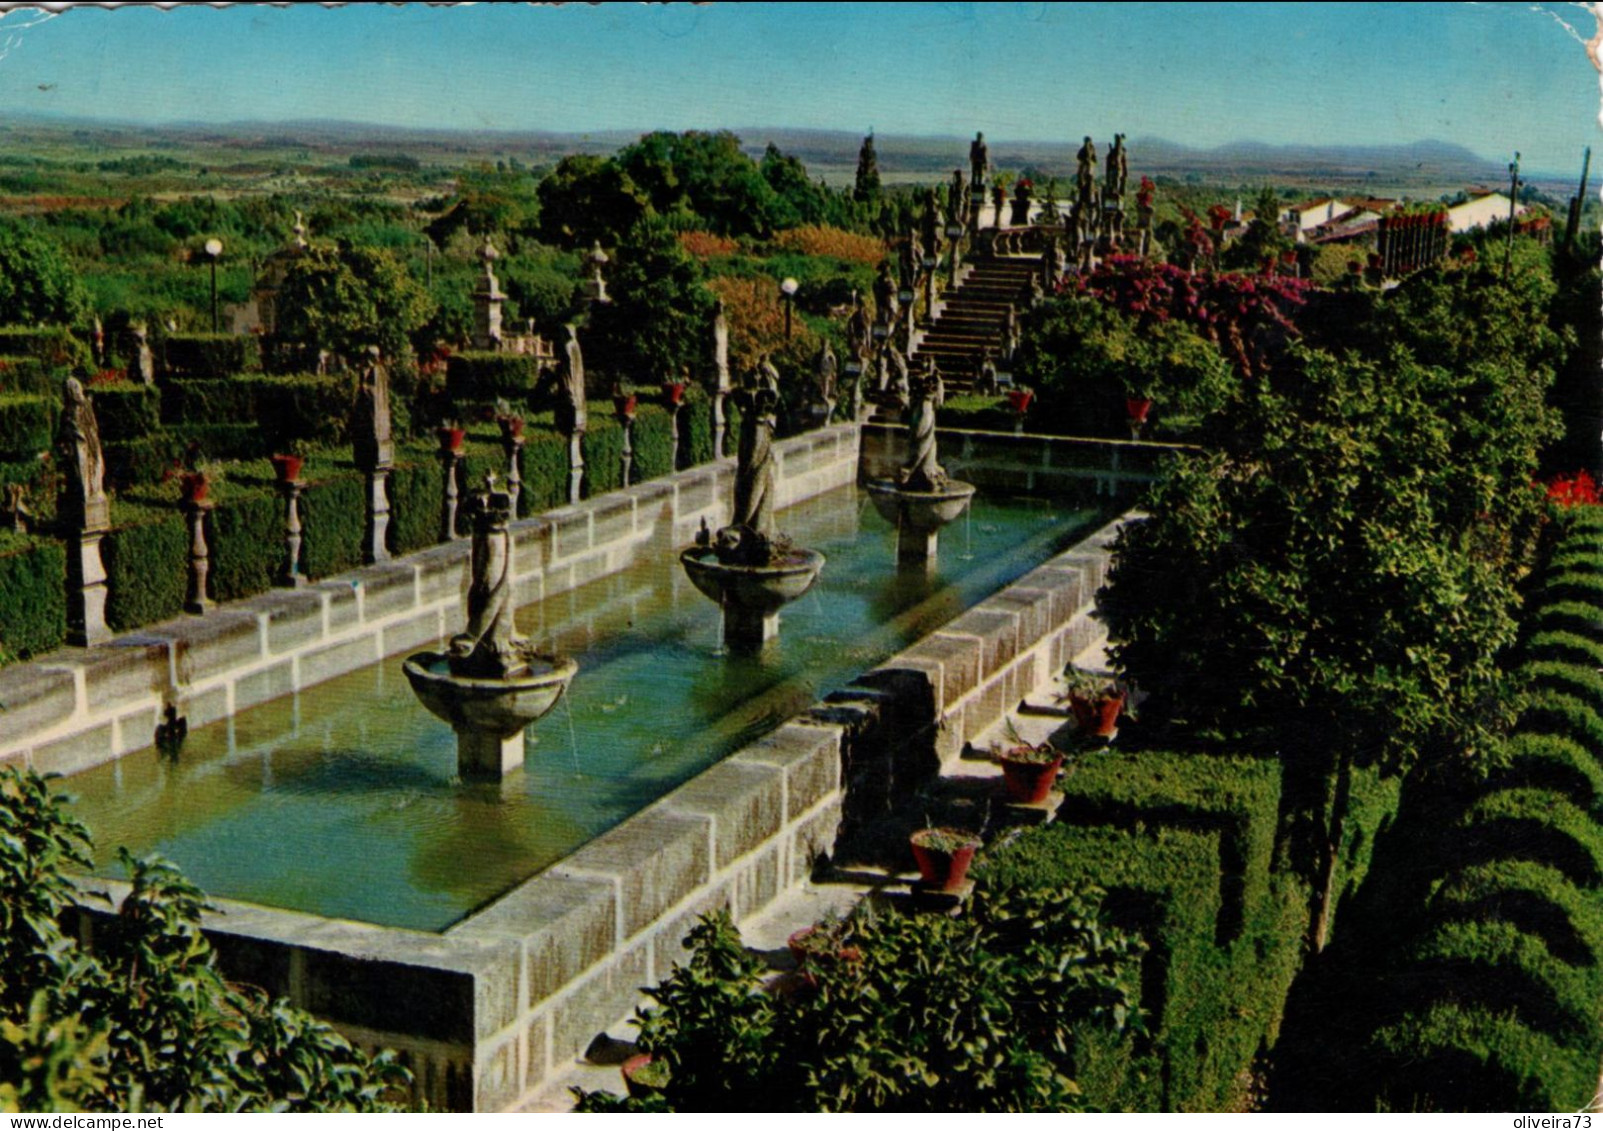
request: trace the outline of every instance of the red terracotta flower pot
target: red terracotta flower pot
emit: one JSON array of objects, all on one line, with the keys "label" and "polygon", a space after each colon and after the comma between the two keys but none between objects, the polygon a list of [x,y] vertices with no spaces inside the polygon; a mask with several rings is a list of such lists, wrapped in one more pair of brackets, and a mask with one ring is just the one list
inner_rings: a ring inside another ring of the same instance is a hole
[{"label": "red terracotta flower pot", "polygon": [[1033,390],[1011,390],[1006,394],[1010,408],[1021,415],[1026,412],[1033,398]]},{"label": "red terracotta flower pot", "polygon": [[442,427],[435,430],[442,449],[456,453],[462,450],[466,432],[460,428]]},{"label": "red terracotta flower pot", "polygon": [[644,1071],[655,1062],[652,1054],[639,1054],[624,1061],[620,1068],[629,1096],[640,1098],[661,1094],[664,1085],[642,1077],[649,1075]]},{"label": "red terracotta flower pot", "polygon": [[1125,405],[1128,417],[1133,424],[1145,424],[1153,403],[1150,398],[1126,398]]},{"label": "red terracotta flower pot", "polygon": [[304,460],[301,456],[289,454],[277,454],[270,457],[276,477],[279,482],[290,482],[298,479],[302,469]]},{"label": "red terracotta flower pot", "polygon": [[942,832],[948,837],[955,835],[945,830],[924,829],[912,834],[910,843],[922,880],[928,885],[944,892],[956,891],[963,885],[969,866],[980,843],[979,839],[966,834],[954,834],[964,838],[958,846],[946,847],[933,843]]},{"label": "red terracotta flower pot", "polygon": [[523,436],[525,428],[525,419],[520,416],[506,416],[496,418],[504,439],[514,440]]},{"label": "red terracotta flower pot", "polygon": [[636,414],[637,404],[637,396],[633,394],[627,395],[613,395],[615,414],[621,418],[631,418]]},{"label": "red terracotta flower pot", "polygon": [[187,472],[180,476],[180,487],[182,499],[186,502],[197,503],[205,501],[209,492],[209,481],[203,473]]},{"label": "red terracotta flower pot", "polygon": [[1023,804],[1039,804],[1045,801],[1051,792],[1063,763],[1063,758],[1061,754],[1048,763],[1011,758],[1005,753],[997,758],[1002,768],[1004,782],[1011,801]]},{"label": "red terracotta flower pot", "polygon": [[685,383],[679,382],[664,382],[661,386],[661,390],[670,405],[677,406],[682,403],[687,387]]}]

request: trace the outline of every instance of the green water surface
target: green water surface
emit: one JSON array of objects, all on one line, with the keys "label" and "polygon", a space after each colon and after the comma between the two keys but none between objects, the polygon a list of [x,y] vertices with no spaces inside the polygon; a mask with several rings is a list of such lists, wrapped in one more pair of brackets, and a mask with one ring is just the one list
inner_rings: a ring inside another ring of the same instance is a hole
[{"label": "green water surface", "polygon": [[503,783],[464,783],[456,776],[454,736],[413,698],[397,656],[191,733],[176,758],[142,751],[62,782],[93,832],[102,874],[116,875],[115,846],[168,856],[212,896],[386,925],[440,931],[610,828],[700,771],[928,633],[1086,534],[1101,516],[1033,501],[975,498],[970,514],[943,533],[938,571],[930,578],[897,573],[893,532],[850,487],[785,510],[780,525],[798,544],[823,551],[828,561],[813,590],[781,613],[781,637],[758,658],[723,654],[718,608],[692,588],[672,554],[520,610],[519,629],[576,659],[580,669],[563,703],[529,730],[526,768]]}]

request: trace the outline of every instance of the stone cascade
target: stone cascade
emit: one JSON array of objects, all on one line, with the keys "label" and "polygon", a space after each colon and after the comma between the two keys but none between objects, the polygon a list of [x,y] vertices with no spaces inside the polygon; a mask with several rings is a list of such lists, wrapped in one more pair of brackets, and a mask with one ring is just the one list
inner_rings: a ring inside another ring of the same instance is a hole
[{"label": "stone cascade", "polygon": [[983,257],[972,260],[966,276],[956,290],[948,292],[934,321],[918,341],[909,367],[915,372],[922,371],[928,359],[933,359],[950,395],[962,395],[973,391],[975,377],[988,347],[998,368],[1005,370],[1010,343],[1006,342],[1010,309],[1017,317],[1029,302],[1031,280],[1040,276],[1040,255]]}]

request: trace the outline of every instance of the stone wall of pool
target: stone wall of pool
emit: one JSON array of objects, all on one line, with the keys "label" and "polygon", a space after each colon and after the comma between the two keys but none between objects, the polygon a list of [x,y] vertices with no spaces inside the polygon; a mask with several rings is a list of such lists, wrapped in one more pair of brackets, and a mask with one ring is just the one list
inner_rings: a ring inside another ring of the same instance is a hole
[{"label": "stone wall of pool", "polygon": [[[1117,521],[1098,531],[444,932],[385,927],[221,900],[206,924],[229,977],[265,988],[326,1019],[364,1046],[396,1048],[415,1073],[415,1098],[439,1110],[514,1110],[560,1074],[685,953],[681,943],[697,916],[721,906],[746,921],[807,878],[852,828],[891,810],[1034,686],[1099,639],[1093,599],[1107,568]],[[162,625],[99,654],[79,650],[27,666],[34,680],[71,687],[70,708],[35,706],[31,731],[6,715],[0,755],[46,770],[86,767],[148,744],[158,710],[167,700],[204,722],[271,697],[256,690],[273,670],[282,694],[440,637],[458,616],[467,547],[455,543],[295,593],[266,596],[210,616]],[[622,568],[640,554],[687,544],[703,518],[720,521],[732,480],[728,464],[686,472],[543,516],[518,528],[522,599],[532,601]],[[799,501],[870,473],[869,438],[845,425],[782,443],[782,502]],[[1054,489],[1027,476],[1040,454],[1012,444],[996,460],[995,487]],[[86,898],[79,932],[90,943],[107,903]],[[127,886],[98,878],[83,885],[117,903]],[[894,459],[895,429],[887,429],[877,458]]]},{"label": "stone wall of pool", "polygon": [[[65,648],[32,662],[0,669],[0,764],[24,763],[41,773],[75,773],[152,745],[156,724],[169,703],[196,728],[391,656],[441,640],[461,627],[469,543],[456,541],[294,590],[282,590],[148,627],[93,649]],[[645,554],[667,554],[691,543],[703,518],[715,527],[727,518],[733,486],[732,458],[646,482],[515,524],[519,605],[550,596],[626,568]],[[854,482],[859,469],[858,428],[840,425],[776,442],[781,507]]]}]

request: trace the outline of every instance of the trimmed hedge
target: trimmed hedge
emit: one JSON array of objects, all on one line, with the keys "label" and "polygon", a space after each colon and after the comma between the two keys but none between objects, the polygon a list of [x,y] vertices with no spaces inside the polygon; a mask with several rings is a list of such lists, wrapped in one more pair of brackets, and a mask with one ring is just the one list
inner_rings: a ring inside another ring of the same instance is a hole
[{"label": "trimmed hedge", "polygon": [[42,452],[51,451],[59,412],[60,397],[35,394],[0,393],[0,459],[19,462],[35,458]]},{"label": "trimmed hedge", "polygon": [[1218,1110],[1240,1101],[1241,1077],[1262,1047],[1273,1043],[1290,984],[1300,964],[1308,891],[1273,863],[1281,797],[1279,764],[1254,759],[1147,751],[1089,755],[1065,781],[1061,823],[1024,832],[988,852],[976,871],[989,890],[1093,882],[1109,891],[1104,907],[1117,925],[1140,933],[1148,943],[1140,1004],[1149,1014],[1150,1042],[1106,1042],[1088,1047],[1074,1074],[1095,1105],[1126,1110]]},{"label": "trimmed hedge", "polygon": [[68,367],[50,365],[40,358],[29,356],[0,356],[0,391],[12,393],[27,393],[53,395],[59,399],[61,382],[71,373]]},{"label": "trimmed hedge", "polygon": [[1531,636],[1524,648],[1524,655],[1532,662],[1545,660],[1594,667],[1603,667],[1603,641],[1597,641],[1568,632],[1556,631],[1544,631]]},{"label": "trimmed hedge", "polygon": [[355,395],[354,377],[346,373],[327,376],[244,374],[221,380],[194,379],[169,381],[163,388],[162,418],[169,422],[204,421],[210,424],[255,425],[270,447],[295,442],[340,446],[347,442],[349,418]]},{"label": "trimmed hedge", "polygon": [[156,342],[157,356],[161,358],[163,374],[180,378],[219,379],[242,373],[261,369],[261,357],[258,339],[252,335],[197,333],[171,333]]},{"label": "trimmed hedge", "polygon": [[0,328],[0,356],[28,356],[38,358],[47,365],[61,369],[86,368],[92,363],[92,353],[87,345],[79,340],[65,326],[31,327],[7,326]]},{"label": "trimmed hedge", "polygon": [[143,439],[160,428],[160,393],[155,387],[131,382],[96,384],[90,390],[101,438],[105,443]]},{"label": "trimmed hedge", "polygon": [[106,619],[112,630],[124,631],[179,615],[182,610],[187,584],[188,534],[185,520],[177,510],[116,500],[112,508],[113,529],[102,539],[101,547],[108,580]]},{"label": "trimmed hedge", "polygon": [[529,405],[540,378],[540,364],[533,356],[489,351],[466,351],[452,355],[447,361],[446,392],[454,404],[461,406],[471,402],[492,402],[498,398],[505,398],[515,405]]},{"label": "trimmed hedge", "polygon": [[1565,632],[1603,643],[1603,613],[1593,604],[1577,601],[1557,601],[1540,605],[1526,621],[1528,630],[1537,634],[1545,632]]},{"label": "trimmed hedge", "polygon": [[48,652],[62,645],[66,635],[66,559],[64,546],[57,541],[0,530],[0,665]]}]

